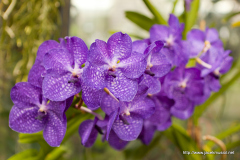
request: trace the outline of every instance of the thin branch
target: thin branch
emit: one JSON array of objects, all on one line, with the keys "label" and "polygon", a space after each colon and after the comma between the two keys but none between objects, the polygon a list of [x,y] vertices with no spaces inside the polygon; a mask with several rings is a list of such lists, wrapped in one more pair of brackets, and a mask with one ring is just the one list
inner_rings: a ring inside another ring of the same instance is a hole
[{"label": "thin branch", "polygon": [[5,12],[4,12],[3,16],[2,16],[4,20],[7,20],[9,15],[12,11],[16,4],[17,0],[12,0],[11,4],[9,6]]},{"label": "thin branch", "polygon": [[85,107],[84,106],[78,107],[78,105],[76,105],[75,108],[82,111],[89,113],[95,116],[100,120],[104,120],[102,116]]}]

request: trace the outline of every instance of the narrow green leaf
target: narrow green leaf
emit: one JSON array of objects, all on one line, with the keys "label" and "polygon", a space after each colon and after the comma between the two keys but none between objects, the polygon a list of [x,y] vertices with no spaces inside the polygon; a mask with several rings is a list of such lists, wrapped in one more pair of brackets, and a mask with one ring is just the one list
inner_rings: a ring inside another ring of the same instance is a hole
[{"label": "narrow green leaf", "polygon": [[220,96],[237,80],[240,78],[240,71],[238,71],[233,77],[233,78],[224,84],[222,85],[221,89],[217,92],[212,94],[212,95],[205,103],[201,105],[196,107],[193,115],[193,120],[195,125],[198,125],[198,120],[199,118],[207,108],[210,104],[211,104]]},{"label": "narrow green leaf", "polygon": [[[237,141],[228,143],[227,145],[226,143],[226,150],[229,151],[234,148],[237,147],[239,147],[240,145],[240,140]],[[221,151],[221,148],[219,147],[215,150],[213,151]]]},{"label": "narrow green leaf", "polygon": [[64,138],[62,142],[62,144],[67,140],[68,140],[69,137],[75,133],[77,133],[79,126],[81,123],[82,122],[87,119],[91,117],[93,115],[87,114],[78,114],[74,116],[67,124],[67,131]]},{"label": "narrow green leaf", "polygon": [[179,0],[175,0],[173,4],[172,12],[170,12],[174,14],[176,5],[178,1]]},{"label": "narrow green leaf", "polygon": [[25,150],[10,157],[8,160],[20,160],[30,158],[36,156],[38,153],[38,151],[34,149],[27,149],[29,150]]},{"label": "narrow green leaf", "polygon": [[222,20],[223,22],[227,22],[229,20],[233,17],[239,14],[240,14],[240,12],[234,12],[227,14]]},{"label": "narrow green leaf", "polygon": [[149,31],[149,29],[150,29],[152,25],[156,24],[156,22],[148,17],[146,17],[146,16],[139,13],[138,12],[126,11],[125,14],[126,18],[127,18],[134,23],[143,29],[147,31]]},{"label": "narrow green leaf", "polygon": [[59,146],[61,147],[56,148],[49,153],[47,155],[45,159],[46,160],[57,160],[65,153],[67,149],[63,146]]},{"label": "narrow green leaf", "polygon": [[150,0],[143,0],[143,1],[150,11],[154,16],[158,24],[167,24],[166,20],[162,17],[162,16],[157,10],[149,1]]},{"label": "narrow green leaf", "polygon": [[[183,153],[184,151],[188,151],[193,152],[191,151],[197,152],[201,152],[198,148],[195,142],[194,141],[186,132],[181,126],[174,124],[170,127],[170,128],[163,132],[165,136],[169,138],[180,150]],[[201,154],[183,154],[183,155],[185,159],[190,160],[194,159],[197,160],[201,160],[202,158]]]},{"label": "narrow green leaf", "polygon": [[40,140],[43,140],[43,137],[42,132],[38,132],[38,133],[29,134],[21,133],[19,135],[19,142],[22,143],[32,143],[36,142]]},{"label": "narrow green leaf", "polygon": [[[231,127],[215,136],[217,138],[221,140],[239,131],[240,131],[240,125],[236,125],[236,126]],[[211,148],[212,147],[216,144],[215,143],[211,141],[208,141],[206,144],[207,146]]]},{"label": "narrow green leaf", "polygon": [[134,148],[128,149],[124,151],[125,157],[127,159],[142,159],[154,148],[158,145],[162,135],[163,134],[159,133],[158,134],[152,141],[149,145],[142,145],[136,148]]},{"label": "narrow green leaf", "polygon": [[184,17],[185,19],[185,28],[183,34],[183,38],[186,39],[187,32],[190,30],[191,30],[192,27],[195,23],[197,19],[198,15],[199,6],[200,0],[194,0],[191,4],[191,6],[190,11],[186,11],[186,8],[185,11]]}]

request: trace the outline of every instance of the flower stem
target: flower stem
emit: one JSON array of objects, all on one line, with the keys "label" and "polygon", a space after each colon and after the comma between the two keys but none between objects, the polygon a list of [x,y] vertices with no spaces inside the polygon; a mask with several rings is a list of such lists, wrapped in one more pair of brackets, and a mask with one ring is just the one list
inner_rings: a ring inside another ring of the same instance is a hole
[{"label": "flower stem", "polygon": [[85,107],[84,106],[78,107],[78,105],[76,105],[75,108],[82,111],[89,113],[95,116],[100,120],[104,120],[102,116]]}]

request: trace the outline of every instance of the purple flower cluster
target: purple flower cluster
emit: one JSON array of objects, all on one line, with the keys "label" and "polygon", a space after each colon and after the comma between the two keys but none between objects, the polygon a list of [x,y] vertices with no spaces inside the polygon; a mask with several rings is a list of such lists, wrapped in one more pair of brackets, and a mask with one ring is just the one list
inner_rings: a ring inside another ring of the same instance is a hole
[{"label": "purple flower cluster", "polygon": [[[102,141],[108,141],[111,146],[116,149],[122,149],[131,141],[139,139],[145,144],[149,144],[155,132],[165,130],[172,125],[171,119],[173,116],[181,119],[187,119],[192,115],[195,107],[203,103],[210,95],[212,91],[218,91],[220,87],[219,77],[230,69],[233,60],[229,55],[230,51],[224,51],[222,43],[216,30],[207,28],[204,32],[195,28],[188,33],[186,42],[182,40],[182,32],[184,28],[184,24],[180,24],[178,20],[174,15],[170,15],[169,22],[169,26],[159,25],[153,25],[150,31],[150,38],[132,42],[131,38],[126,34],[119,32],[112,35],[107,42],[98,39],[88,48],[82,39],[75,37],[67,37],[64,39],[60,39],[60,43],[52,40],[46,41],[39,47],[35,63],[29,73],[28,82],[21,82],[16,84],[11,91],[11,97],[14,104],[9,117],[9,125],[14,131],[25,133],[34,133],[43,130],[43,135],[48,144],[52,146],[59,146],[63,139],[66,131],[67,121],[65,113],[70,106],[75,95],[82,92],[82,99],[87,106],[84,110],[94,114],[93,110],[100,108],[105,114],[104,120],[97,115],[94,120],[87,120],[82,123],[79,128],[79,133],[83,145],[89,147],[93,145],[97,137],[98,133],[102,134]],[[196,66],[189,68],[185,67],[190,58],[196,60]]]}]

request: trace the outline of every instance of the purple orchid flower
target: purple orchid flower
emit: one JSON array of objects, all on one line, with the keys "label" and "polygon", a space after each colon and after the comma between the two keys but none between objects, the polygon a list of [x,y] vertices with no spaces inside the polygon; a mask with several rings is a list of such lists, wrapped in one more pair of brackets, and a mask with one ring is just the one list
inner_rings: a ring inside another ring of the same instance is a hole
[{"label": "purple orchid flower", "polygon": [[86,45],[83,40],[77,37],[65,37],[66,41],[65,48],[56,48],[52,49],[44,55],[43,62],[45,68],[47,72],[44,78],[43,83],[43,95],[47,98],[54,101],[62,101],[80,92],[81,91],[82,75],[84,69],[80,66],[86,62],[87,58],[88,49]]},{"label": "purple orchid flower", "polygon": [[[106,139],[107,129],[107,125],[109,120],[109,116],[106,115],[105,119],[103,120],[99,120],[96,118],[93,120],[87,120],[82,123],[81,124],[79,128],[79,134],[82,140],[82,145],[84,145],[86,147],[90,147],[95,143],[98,133],[102,134],[103,136],[102,140],[104,141]],[[124,141],[119,138],[113,130],[111,130],[109,136],[108,141],[111,146],[116,149],[119,150],[123,149],[128,143],[128,141]]]},{"label": "purple orchid flower", "polygon": [[36,59],[34,64],[29,72],[28,78],[28,82],[35,86],[42,88],[42,84],[44,75],[46,71],[44,67],[42,62],[43,60],[44,55],[50,51],[51,49],[58,48],[62,48],[62,45],[61,45],[57,42],[53,40],[49,40],[44,42],[39,46],[37,53]]},{"label": "purple orchid flower", "polygon": [[168,21],[169,27],[162,25],[153,25],[150,30],[150,40],[152,43],[156,41],[160,40],[165,42],[165,44],[161,51],[169,60],[173,66],[185,65],[187,62],[189,57],[186,51],[186,42],[182,41],[182,32],[184,28],[184,24],[180,24],[177,18],[177,17],[172,14],[171,13]]},{"label": "purple orchid flower", "polygon": [[88,62],[90,63],[86,65],[86,69],[83,74],[85,84],[99,89],[107,88],[118,98],[123,101],[131,101],[137,93],[138,85],[136,78],[140,77],[145,70],[146,64],[145,56],[132,51],[132,41],[130,37],[126,34],[119,32],[112,35],[109,39],[107,43],[101,40],[97,40],[91,45],[89,53],[89,57]]},{"label": "purple orchid flower", "polygon": [[10,112],[9,119],[9,124],[10,128],[17,132],[26,133],[34,133],[43,130],[43,134],[44,138],[49,145],[53,147],[59,146],[64,137],[66,130],[67,121],[66,117],[64,113],[66,106],[66,101],[62,101],[58,102],[50,101],[42,96],[42,92],[41,88],[34,86],[27,82],[20,82],[13,87],[11,91],[11,98],[14,104],[14,105]]},{"label": "purple orchid flower", "polygon": [[145,144],[147,145],[151,142],[154,135],[155,131],[163,131],[170,127],[172,123],[171,119],[171,115],[170,111],[171,107],[175,104],[174,100],[170,99],[166,96],[165,95],[163,91],[160,92],[160,93],[150,96],[150,98],[154,101],[155,107],[155,111],[149,118],[145,119],[143,124],[143,128],[138,138]]},{"label": "purple orchid flower", "polygon": [[109,134],[112,128],[119,138],[125,141],[131,141],[136,139],[139,135],[142,129],[143,123],[143,119],[147,118],[153,114],[155,110],[155,106],[153,102],[153,101],[146,97],[143,99],[139,100],[139,99],[128,102],[117,101],[109,95],[105,94],[102,99],[101,106],[102,110],[110,117],[108,122],[106,139],[108,140]]},{"label": "purple orchid flower", "polygon": [[198,105],[202,103],[202,98],[204,95],[204,83],[203,79],[200,75],[200,70],[199,70],[195,68],[190,68],[178,67],[172,72],[167,75],[166,76],[164,80],[164,90],[169,98],[174,100],[175,104],[171,107],[171,114],[178,118],[182,119],[186,119],[190,117],[192,115],[194,108],[195,105]]},{"label": "purple orchid flower", "polygon": [[162,41],[157,41],[149,45],[148,44],[147,40],[138,40],[134,42],[133,43],[133,51],[146,55],[147,65],[145,72],[139,79],[139,87],[147,87],[148,89],[145,94],[154,94],[160,92],[161,87],[160,83],[159,78],[167,74],[171,69],[171,64],[168,60],[166,56],[160,52],[163,46],[163,45]]},{"label": "purple orchid flower", "polygon": [[[200,55],[209,54],[213,54],[213,57],[216,53],[217,55],[220,49],[221,51],[223,47],[222,41],[219,39],[218,32],[216,29],[205,28],[207,29],[204,31],[197,29],[192,29],[192,30],[188,32],[187,37],[188,43],[189,43],[191,47],[190,52],[190,57],[192,58]],[[209,52],[211,53],[206,53]]]}]

